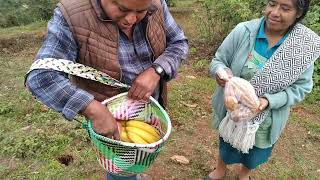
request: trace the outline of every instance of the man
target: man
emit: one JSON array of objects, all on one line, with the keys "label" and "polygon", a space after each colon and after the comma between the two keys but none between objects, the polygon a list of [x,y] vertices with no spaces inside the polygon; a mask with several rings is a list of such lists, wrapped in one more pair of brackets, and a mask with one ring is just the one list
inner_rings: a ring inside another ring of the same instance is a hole
[{"label": "man", "polygon": [[[51,58],[64,59],[90,66],[98,70],[106,73],[122,82],[131,86],[128,93],[129,98],[148,100],[151,95],[164,105],[166,98],[166,82],[174,78],[181,61],[187,58],[188,42],[182,31],[172,17],[164,0],[62,0],[54,11],[54,15],[48,24],[48,34],[35,59]],[[36,69],[27,74],[26,85],[35,97],[48,106],[60,112],[66,119],[71,120],[78,114],[86,115],[92,122],[92,126],[96,133],[112,138],[119,139],[119,134],[115,120],[107,108],[99,103],[103,100],[120,93],[119,89],[106,86],[93,81],[72,77],[70,81],[65,73],[52,70]],[[108,179],[116,179],[120,177],[108,175]],[[128,179],[137,177],[128,177]]]}]

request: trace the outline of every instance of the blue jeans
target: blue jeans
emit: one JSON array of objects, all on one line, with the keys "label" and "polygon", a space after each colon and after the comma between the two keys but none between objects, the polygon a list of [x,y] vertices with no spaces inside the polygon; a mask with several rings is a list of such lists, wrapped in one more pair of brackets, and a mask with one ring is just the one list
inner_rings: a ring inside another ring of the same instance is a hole
[{"label": "blue jeans", "polygon": [[130,176],[121,176],[113,175],[109,173],[107,173],[107,180],[137,180],[137,179],[136,175]]}]

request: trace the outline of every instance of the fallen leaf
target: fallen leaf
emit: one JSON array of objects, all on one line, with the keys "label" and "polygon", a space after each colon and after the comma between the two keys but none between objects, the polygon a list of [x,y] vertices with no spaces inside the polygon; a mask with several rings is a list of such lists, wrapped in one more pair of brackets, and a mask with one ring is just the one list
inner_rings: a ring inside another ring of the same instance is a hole
[{"label": "fallen leaf", "polygon": [[41,105],[39,111],[42,112],[47,112],[49,109],[47,106],[43,105]]},{"label": "fallen leaf", "polygon": [[21,130],[26,131],[30,131],[32,129],[32,125],[31,125],[21,128]]},{"label": "fallen leaf", "polygon": [[44,133],[44,130],[40,129],[37,129],[36,132],[40,134]]},{"label": "fallen leaf", "polygon": [[191,79],[196,79],[196,77],[194,76],[189,75],[185,77]]},{"label": "fallen leaf", "polygon": [[320,173],[320,169],[319,170],[318,168],[317,173]]},{"label": "fallen leaf", "polygon": [[9,169],[12,170],[16,170],[18,167],[18,165],[14,156],[9,162]]},{"label": "fallen leaf", "polygon": [[206,150],[211,156],[213,153],[210,149],[206,148]]},{"label": "fallen leaf", "polygon": [[182,101],[181,103],[187,107],[192,108],[194,108],[198,106],[198,104],[189,104]]},{"label": "fallen leaf", "polygon": [[175,155],[171,157],[171,161],[172,160],[179,163],[184,164],[189,164],[189,160],[185,157],[183,156]]}]

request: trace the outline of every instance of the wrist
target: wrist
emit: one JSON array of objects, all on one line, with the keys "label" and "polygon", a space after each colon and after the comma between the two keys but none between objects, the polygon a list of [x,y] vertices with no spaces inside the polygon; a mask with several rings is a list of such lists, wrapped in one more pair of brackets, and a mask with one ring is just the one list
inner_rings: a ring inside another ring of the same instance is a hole
[{"label": "wrist", "polygon": [[94,112],[98,109],[96,108],[102,105],[101,104],[99,101],[95,100],[94,100],[92,101],[88,104],[88,106],[80,113],[83,115],[87,117],[90,117],[96,113]]},{"label": "wrist", "polygon": [[160,78],[163,78],[165,74],[165,73],[164,69],[159,65],[157,64],[153,64],[152,63],[151,68],[153,68],[156,74],[159,75]]}]

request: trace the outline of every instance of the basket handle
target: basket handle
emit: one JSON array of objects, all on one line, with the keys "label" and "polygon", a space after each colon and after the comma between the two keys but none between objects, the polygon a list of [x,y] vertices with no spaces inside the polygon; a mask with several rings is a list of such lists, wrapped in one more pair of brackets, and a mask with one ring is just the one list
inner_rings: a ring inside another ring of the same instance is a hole
[{"label": "basket handle", "polygon": [[48,69],[63,72],[72,75],[99,82],[106,85],[115,87],[122,88],[127,91],[129,90],[130,86],[121,82],[105,73],[91,67],[83,65],[83,64],[73,62],[73,61],[62,59],[49,58],[45,58],[43,59],[39,59],[35,61],[34,61],[29,70],[27,73],[28,75],[32,70],[39,69]]}]

